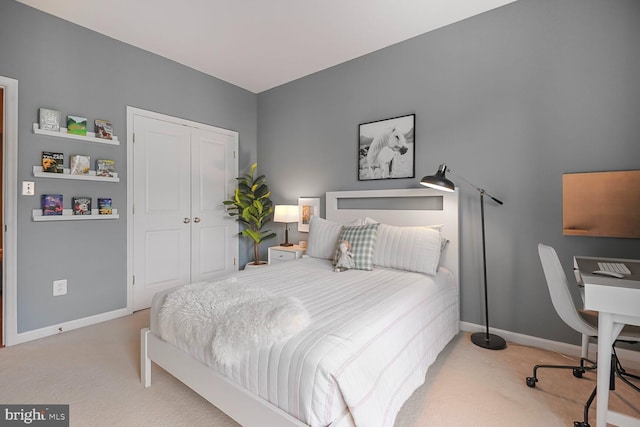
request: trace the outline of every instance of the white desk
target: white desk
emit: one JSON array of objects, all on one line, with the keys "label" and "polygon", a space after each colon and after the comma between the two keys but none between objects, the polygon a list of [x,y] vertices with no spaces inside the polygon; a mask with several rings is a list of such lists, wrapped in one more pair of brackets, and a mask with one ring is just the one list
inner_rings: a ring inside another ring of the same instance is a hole
[{"label": "white desk", "polygon": [[[597,384],[597,427],[606,427],[607,422],[620,426],[640,426],[640,420],[608,409],[610,371],[611,367],[611,347],[623,328],[625,324],[640,325],[640,260],[618,259],[609,259],[593,257],[574,257],[574,268],[578,269],[582,278],[585,288],[585,309],[599,311],[598,330]],[[614,262],[624,262],[632,273],[621,279],[591,274],[594,270],[598,270],[597,261]]]}]

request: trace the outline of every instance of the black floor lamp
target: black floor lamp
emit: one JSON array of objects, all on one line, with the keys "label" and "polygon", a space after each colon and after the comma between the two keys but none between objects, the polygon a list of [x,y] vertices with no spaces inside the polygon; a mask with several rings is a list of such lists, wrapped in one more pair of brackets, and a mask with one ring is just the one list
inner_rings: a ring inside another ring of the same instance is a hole
[{"label": "black floor lamp", "polygon": [[484,199],[485,194],[501,206],[503,202],[490,195],[483,189],[475,186],[465,179],[453,173],[445,164],[441,164],[436,174],[423,177],[421,181],[422,185],[436,189],[451,192],[455,191],[455,186],[453,182],[446,178],[445,173],[448,172],[456,176],[474,188],[480,193],[481,213],[482,235],[483,266],[484,280],[485,313],[486,329],[485,333],[479,332],[471,334],[471,341],[475,344],[486,349],[497,350],[506,348],[506,342],[502,337],[489,333],[489,314],[487,284],[486,252],[485,241]]}]

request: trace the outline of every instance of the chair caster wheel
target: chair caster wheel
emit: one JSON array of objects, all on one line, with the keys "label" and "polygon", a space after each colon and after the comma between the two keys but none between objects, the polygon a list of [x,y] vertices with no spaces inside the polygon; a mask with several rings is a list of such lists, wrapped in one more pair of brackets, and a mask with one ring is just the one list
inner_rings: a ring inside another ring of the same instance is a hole
[{"label": "chair caster wheel", "polygon": [[577,369],[573,369],[573,376],[577,378],[582,378],[584,373],[586,372],[585,370],[580,368],[575,368]]},{"label": "chair caster wheel", "polygon": [[590,427],[590,424],[588,422],[580,421],[574,421],[574,427]]},{"label": "chair caster wheel", "polygon": [[535,388],[535,385],[538,380],[534,377],[527,377],[526,379],[526,383],[528,387],[533,388]]}]

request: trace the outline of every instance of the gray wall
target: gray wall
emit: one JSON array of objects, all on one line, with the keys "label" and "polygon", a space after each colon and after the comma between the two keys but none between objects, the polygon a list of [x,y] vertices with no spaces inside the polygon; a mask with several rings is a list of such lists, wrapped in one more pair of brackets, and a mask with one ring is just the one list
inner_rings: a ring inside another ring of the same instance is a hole
[{"label": "gray wall", "polygon": [[[237,131],[240,136],[240,168],[245,171],[256,158],[257,130],[257,96],[252,93],[173,62],[43,13],[11,0],[0,0],[0,75],[19,80],[19,124],[18,181],[36,181],[36,197],[19,196],[17,208],[18,220],[18,333],[126,307],[127,284],[126,275],[126,105],[133,106]],[[65,114],[87,116],[91,124],[95,118],[111,119],[115,132],[121,140],[120,146],[93,147],[83,143],[34,135],[31,129],[41,107],[55,108]],[[31,166],[39,164],[42,150],[62,151],[67,157],[71,154],[89,154],[95,158],[114,158],[121,179],[119,184],[33,179]],[[114,205],[122,214],[119,220],[45,223],[32,223],[31,210],[39,208],[39,195],[45,193],[63,193],[67,209],[72,196],[80,195],[103,196],[112,197]],[[52,297],[52,280],[68,278],[68,296]],[[241,248],[241,262],[246,262],[248,249],[244,244]]]},{"label": "gray wall", "polygon": [[[296,202],[298,197],[323,196],[326,191],[340,190],[417,187],[421,176],[434,173],[440,162],[506,202],[502,207],[486,203],[491,324],[495,327],[550,339],[578,343],[578,338],[555,315],[545,288],[536,250],[539,240],[555,246],[569,274],[573,254],[640,257],[639,240],[561,236],[561,175],[566,172],[639,169],[640,71],[640,4],[635,0],[523,0],[256,95],[173,62],[116,41],[9,0],[0,0],[0,75],[19,79],[19,181],[34,180],[30,172],[43,150],[59,149],[67,155],[82,151],[115,159],[122,179],[119,184],[92,183],[36,179],[36,193],[61,192],[68,198],[81,194],[112,196],[116,208],[126,207],[126,109],[129,105],[238,131],[240,135],[240,171],[245,171],[257,158],[260,172],[267,174],[275,203]],[[18,196],[18,327],[21,332],[126,307],[126,220],[47,223],[32,223],[31,210],[40,206],[37,198]],[[417,113],[416,179],[357,182],[357,124],[410,113]],[[462,321],[483,323],[478,195],[461,181],[462,275]],[[122,142],[118,147],[96,147],[34,135],[30,129],[40,107],[52,107],[68,113],[111,119]],[[69,279],[69,295],[59,298],[51,297],[51,281],[62,278]],[[240,264],[250,260],[248,244],[241,244]],[[294,241],[305,236],[294,231],[289,238]]]},{"label": "gray wall", "polygon": [[[486,219],[491,326],[551,340],[579,343],[579,338],[554,314],[537,254],[538,241],[555,246],[569,275],[573,254],[640,258],[639,239],[568,237],[562,235],[562,173],[571,172],[640,169],[640,49],[640,3],[636,0],[522,0],[309,76],[258,95],[258,160],[271,185],[275,203],[296,203],[298,197],[321,197],[326,191],[417,187],[421,176],[433,174],[441,162],[506,203],[502,206],[486,203]],[[416,113],[416,179],[357,182],[357,124],[411,113]],[[477,191],[458,180],[461,191],[461,320],[482,325],[483,313],[479,197]],[[295,241],[306,236],[295,232],[289,239]]]}]

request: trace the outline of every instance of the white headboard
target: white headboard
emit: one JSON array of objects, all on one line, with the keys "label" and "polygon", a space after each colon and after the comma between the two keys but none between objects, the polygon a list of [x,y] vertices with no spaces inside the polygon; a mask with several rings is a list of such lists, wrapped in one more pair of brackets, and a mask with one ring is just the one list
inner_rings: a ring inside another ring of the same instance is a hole
[{"label": "white headboard", "polygon": [[326,192],[326,218],[331,221],[344,223],[368,216],[382,223],[398,226],[422,226],[439,224],[443,225],[442,235],[449,240],[449,244],[445,251],[440,263],[454,274],[459,285],[459,230],[458,191],[452,192],[444,192],[427,188],[411,189],[347,191]]}]

